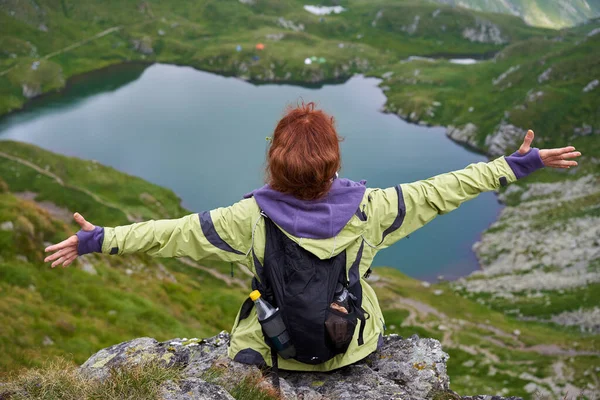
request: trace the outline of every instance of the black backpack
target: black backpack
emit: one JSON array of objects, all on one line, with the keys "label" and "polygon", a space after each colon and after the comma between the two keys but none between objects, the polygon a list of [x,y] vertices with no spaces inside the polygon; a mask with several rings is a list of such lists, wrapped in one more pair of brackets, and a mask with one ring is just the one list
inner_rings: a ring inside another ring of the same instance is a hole
[{"label": "black backpack", "polygon": [[[362,289],[358,273],[358,265],[364,244],[359,248],[359,255],[354,263],[350,281],[347,279],[345,250],[334,257],[323,260],[304,249],[284,234],[262,211],[265,223],[266,239],[264,258],[264,266],[260,263],[252,249],[255,269],[259,279],[253,278],[252,288],[261,292],[263,298],[272,305],[279,308],[292,343],[296,349],[296,355],[291,358],[303,363],[318,364],[328,361],[336,355],[346,352],[356,329],[359,324],[358,344],[362,346],[365,321],[368,315],[362,308]],[[335,290],[340,282],[349,292],[349,307],[347,314],[330,307],[334,299]],[[242,307],[239,320],[243,320],[249,315],[254,303],[248,298]],[[269,338],[265,336],[265,341],[271,348],[273,367],[277,371],[277,354]],[[345,329],[334,329],[342,325]]]}]

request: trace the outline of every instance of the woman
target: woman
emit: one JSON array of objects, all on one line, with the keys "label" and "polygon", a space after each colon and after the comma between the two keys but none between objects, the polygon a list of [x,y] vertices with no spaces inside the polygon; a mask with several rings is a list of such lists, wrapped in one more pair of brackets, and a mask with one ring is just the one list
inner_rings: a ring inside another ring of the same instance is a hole
[{"label": "woman", "polygon": [[[356,182],[336,177],[341,164],[338,135],[332,118],[309,102],[289,110],[276,126],[267,158],[267,185],[251,193],[234,205],[173,220],[150,221],[112,228],[94,226],[77,213],[73,216],[82,229],[61,243],[46,248],[46,252],[53,252],[45,261],[66,267],[83,254],[98,252],[117,255],[140,252],[159,257],[190,257],[196,260],[213,259],[247,264],[255,274],[265,260],[267,217],[296,245],[322,260],[329,260],[343,253],[349,285],[358,284],[366,318],[360,340],[352,340],[345,351],[319,363],[305,363],[292,359],[278,359],[279,367],[288,370],[328,371],[356,362],[376,350],[384,330],[384,320],[374,291],[364,279],[375,254],[426,224],[438,215],[454,210],[462,203],[485,191],[496,190],[543,167],[566,168],[578,165],[572,159],[581,155],[574,147],[546,150],[530,148],[535,134],[530,129],[517,153],[486,163],[471,164],[464,169],[436,176],[426,180],[380,189],[367,188],[364,181]],[[237,361],[253,364],[273,364],[269,347],[265,342],[255,311],[245,311],[242,319],[239,312],[232,329],[229,356]]]}]

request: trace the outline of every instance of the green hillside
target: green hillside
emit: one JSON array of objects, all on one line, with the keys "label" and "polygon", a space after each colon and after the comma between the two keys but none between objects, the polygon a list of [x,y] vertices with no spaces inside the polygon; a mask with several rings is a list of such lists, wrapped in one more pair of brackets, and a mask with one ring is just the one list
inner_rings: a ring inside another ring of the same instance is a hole
[{"label": "green hillside", "polygon": [[[393,63],[412,55],[484,55],[498,51],[506,44],[525,38],[546,35],[546,30],[526,26],[520,18],[498,14],[482,14],[459,8],[444,7],[418,2],[382,2],[375,8],[371,2],[362,0],[349,2],[347,11],[322,17],[303,10],[303,2],[292,0],[258,0],[244,4],[236,0],[209,0],[193,2],[140,2],[130,0],[97,4],[93,2],[18,1],[0,2],[0,114],[20,108],[29,97],[64,87],[69,77],[110,65],[129,61],[162,62],[190,65],[205,70],[235,75],[256,81],[316,82],[346,78],[357,72],[369,71],[373,66]],[[326,64],[304,65],[304,59],[311,56],[326,57]],[[253,47],[260,42],[266,45],[265,51],[256,51]],[[470,39],[465,36],[465,28],[478,36]],[[236,52],[236,45],[242,45],[242,51]]]},{"label": "green hillside", "polygon": [[514,15],[521,17],[530,25],[552,28],[561,28],[576,25],[588,20],[600,16],[600,2],[597,0],[571,0],[567,1],[549,0],[508,0],[500,1],[478,0],[432,0],[442,4],[448,4],[480,11],[484,11]]},{"label": "green hillside", "polygon": [[0,278],[0,374],[18,367],[37,365],[49,356],[65,356],[80,364],[98,349],[138,336],[155,336],[166,340],[174,336],[197,337],[212,335],[221,330],[230,328],[238,307],[248,291],[249,277],[239,270],[233,278],[229,275],[231,266],[217,263],[198,265],[190,260],[154,259],[141,255],[124,258],[99,255],[85,257],[74,268],[53,270],[43,263],[45,245],[59,241],[77,230],[72,221],[72,213],[77,210],[98,225],[111,226],[141,219],[173,218],[189,213],[179,206],[179,199],[170,191],[95,163],[49,153],[33,146],[15,142],[1,141],[0,146]]},{"label": "green hillside", "polygon": [[[157,259],[141,256],[112,257],[103,255],[86,256],[67,269],[51,269],[43,261],[43,248],[50,242],[56,242],[77,229],[69,217],[76,210],[98,225],[126,224],[133,219],[177,217],[188,212],[179,206],[179,199],[167,190],[93,162],[61,156],[24,143],[1,141],[0,146],[0,292],[0,376],[17,368],[37,366],[50,357],[63,357],[80,364],[97,350],[135,337],[148,336],[164,341],[174,337],[205,337],[230,328],[238,308],[249,290],[249,277],[237,265],[232,279],[229,265],[213,263],[199,265],[188,260]],[[562,390],[567,382],[579,388],[595,383],[590,377],[600,357],[600,336],[581,333],[576,329],[519,321],[455,293],[449,284],[430,285],[407,277],[392,269],[377,268],[371,281],[380,299],[389,333],[438,338],[451,357],[448,365],[453,389],[461,393],[499,393],[528,396],[523,387],[530,382],[537,382],[542,390]],[[562,372],[557,376],[557,365]]]},{"label": "green hillside", "polygon": [[[600,347],[595,314],[599,301],[600,267],[600,163],[600,19],[562,31],[528,26],[519,16],[480,12],[433,2],[378,0],[328,1],[326,5],[342,4],[344,12],[322,16],[311,14],[297,0],[205,0],[192,2],[9,0],[0,2],[0,115],[21,109],[30,98],[63,89],[73,77],[114,64],[161,62],[179,64],[253,81],[315,84],[346,79],[357,72],[380,78],[387,100],[385,110],[413,123],[447,126],[450,138],[492,156],[514,151],[527,128],[536,130],[536,147],[573,145],[583,152],[579,167],[566,171],[541,171],[500,193],[506,205],[498,220],[474,247],[483,270],[457,282],[427,285],[387,269],[378,269],[373,283],[381,299],[390,332],[437,337],[452,357],[448,363],[453,389],[462,393],[506,393],[530,397],[531,382],[552,397],[563,398],[567,385],[596,392]],[[96,350],[141,335],[164,340],[174,337],[202,337],[229,328],[248,289],[249,276],[240,268],[216,263],[199,264],[184,260],[159,260],[141,256],[121,258],[92,255],[68,270],[52,270],[42,263],[42,248],[77,230],[70,217],[77,210],[97,225],[114,225],[152,218],[174,218],[186,214],[175,193],[96,163],[58,155],[24,144],[0,140],[0,355],[0,375],[17,368],[35,366],[49,356],[63,356],[80,363]],[[524,8],[541,21],[577,21],[583,11],[565,17],[550,1],[502,1]],[[477,58],[479,62],[468,66],[452,63],[448,58]],[[324,63],[305,64],[306,57],[325,57]],[[572,323],[580,313],[592,323]],[[591,12],[597,12],[599,3],[588,0]],[[265,50],[255,50],[256,43],[265,43]],[[123,81],[135,78],[125,70]],[[582,10],[583,0],[572,3]]]}]

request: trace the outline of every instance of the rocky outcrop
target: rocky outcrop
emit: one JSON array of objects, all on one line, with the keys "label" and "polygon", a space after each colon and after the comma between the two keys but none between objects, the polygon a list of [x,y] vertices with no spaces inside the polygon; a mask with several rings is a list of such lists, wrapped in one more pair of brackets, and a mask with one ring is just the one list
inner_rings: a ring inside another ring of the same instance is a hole
[{"label": "rocky outcrop", "polygon": [[41,85],[37,84],[30,84],[24,83],[22,86],[22,90],[23,96],[29,99],[39,96],[42,92],[41,89]]},{"label": "rocky outcrop", "polygon": [[462,127],[455,127],[451,125],[447,127],[446,134],[448,137],[457,142],[465,144],[474,148],[477,148],[478,145],[476,139],[477,130],[477,126],[472,123],[468,123]]},{"label": "rocky outcrop", "polygon": [[152,39],[149,37],[144,37],[144,38],[132,40],[133,49],[145,55],[150,55],[154,53],[154,51],[152,45]]},{"label": "rocky outcrop", "polygon": [[513,125],[502,121],[498,126],[494,132],[486,137],[485,144],[488,154],[494,157],[504,155],[517,148],[525,136],[526,132],[525,130]]},{"label": "rocky outcrop", "polygon": [[[312,373],[280,371],[281,398],[286,399],[324,400],[329,399],[359,399],[364,400],[377,399],[462,399],[449,389],[449,378],[446,371],[446,362],[449,358],[437,340],[420,338],[416,336],[406,339],[396,335],[384,337],[384,344],[377,352],[354,364],[329,373]],[[88,379],[106,379],[113,368],[132,366],[147,362],[158,362],[167,367],[179,367],[182,371],[181,379],[162,383],[162,398],[172,400],[233,399],[229,392],[242,382],[256,382],[259,387],[272,391],[271,380],[262,376],[265,372],[256,367],[238,363],[227,358],[226,353],[229,336],[225,331],[216,336],[206,339],[176,339],[161,343],[151,338],[140,338],[101,350],[88,359],[79,369]],[[488,399],[492,396],[476,396],[463,399]]]},{"label": "rocky outcrop", "polygon": [[501,44],[507,43],[508,39],[504,36],[498,26],[487,20],[475,17],[475,27],[468,27],[464,29],[462,34],[464,38],[474,42],[486,43]]}]

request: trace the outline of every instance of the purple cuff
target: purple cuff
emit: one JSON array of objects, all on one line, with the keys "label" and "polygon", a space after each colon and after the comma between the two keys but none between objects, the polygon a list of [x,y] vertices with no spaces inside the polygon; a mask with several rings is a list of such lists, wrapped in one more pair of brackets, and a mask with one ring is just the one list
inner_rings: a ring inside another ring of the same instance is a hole
[{"label": "purple cuff", "polygon": [[527,153],[521,154],[517,151],[509,156],[505,157],[505,159],[511,168],[515,175],[518,180],[530,174],[535,171],[544,167],[543,162],[539,154],[539,148],[531,148]]},{"label": "purple cuff", "polygon": [[79,241],[77,249],[78,255],[82,255],[97,252],[101,252],[104,236],[104,227],[95,226],[95,228],[91,231],[85,231],[81,230],[76,233]]}]

